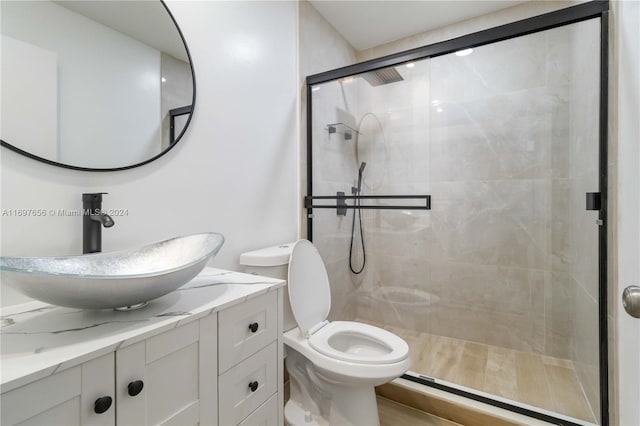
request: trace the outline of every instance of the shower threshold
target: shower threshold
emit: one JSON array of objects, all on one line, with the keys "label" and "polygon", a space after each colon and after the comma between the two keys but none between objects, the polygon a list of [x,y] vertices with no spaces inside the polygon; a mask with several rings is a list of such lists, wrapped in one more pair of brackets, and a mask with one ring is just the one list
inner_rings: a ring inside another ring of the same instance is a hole
[{"label": "shower threshold", "polygon": [[365,322],[386,329],[402,337],[409,345],[412,362],[411,373],[403,378],[463,395],[476,393],[480,400],[494,400],[510,406],[523,406],[525,410],[539,412],[552,416],[557,413],[559,418],[571,418],[576,420],[567,424],[597,423],[595,416],[570,360],[551,357],[529,352],[524,352],[496,346],[483,344],[395,327],[360,318],[356,321]]}]

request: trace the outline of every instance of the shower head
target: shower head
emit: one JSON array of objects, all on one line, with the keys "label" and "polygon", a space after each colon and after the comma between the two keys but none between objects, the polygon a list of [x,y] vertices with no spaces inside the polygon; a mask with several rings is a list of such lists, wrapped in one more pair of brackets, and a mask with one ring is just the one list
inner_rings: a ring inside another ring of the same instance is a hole
[{"label": "shower head", "polygon": [[374,87],[404,80],[398,71],[393,67],[388,67],[386,68],[380,69],[365,73],[361,75],[370,85]]},{"label": "shower head", "polygon": [[366,166],[366,162],[361,162],[361,164],[359,168],[359,178],[361,179],[363,172]]},{"label": "shower head", "polygon": [[361,188],[363,172],[366,166],[366,162],[361,162],[361,164],[359,168],[358,177],[358,181],[357,192],[359,193],[361,192]]}]

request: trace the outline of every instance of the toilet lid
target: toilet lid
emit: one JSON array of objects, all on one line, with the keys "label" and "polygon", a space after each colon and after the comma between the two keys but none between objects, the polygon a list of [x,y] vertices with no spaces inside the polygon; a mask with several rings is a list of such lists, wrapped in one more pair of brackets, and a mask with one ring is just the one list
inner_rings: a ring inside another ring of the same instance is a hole
[{"label": "toilet lid", "polygon": [[294,245],[289,263],[288,276],[288,290],[292,312],[295,319],[303,334],[313,327],[326,319],[329,313],[331,304],[331,298],[329,280],[323,260],[314,245],[309,240],[299,240]]}]

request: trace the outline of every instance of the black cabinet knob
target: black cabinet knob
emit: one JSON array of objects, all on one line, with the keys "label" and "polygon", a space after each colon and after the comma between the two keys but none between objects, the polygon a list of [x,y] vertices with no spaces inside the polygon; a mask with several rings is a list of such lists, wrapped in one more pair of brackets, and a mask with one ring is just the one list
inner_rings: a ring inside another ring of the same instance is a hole
[{"label": "black cabinet knob", "polygon": [[249,324],[249,328],[253,334],[254,333],[257,332],[258,328],[259,328],[259,324],[256,322]]},{"label": "black cabinet knob", "polygon": [[132,396],[137,396],[142,390],[144,386],[144,384],[142,380],[135,380],[137,381],[133,381],[128,384],[128,395],[134,397]]},{"label": "black cabinet knob", "polygon": [[94,412],[97,414],[101,414],[107,411],[111,407],[112,403],[112,398],[108,396],[104,396],[95,400],[94,405]]},{"label": "black cabinet knob", "polygon": [[255,392],[257,389],[259,385],[258,381],[253,381],[249,383],[249,387],[251,391],[251,392]]}]

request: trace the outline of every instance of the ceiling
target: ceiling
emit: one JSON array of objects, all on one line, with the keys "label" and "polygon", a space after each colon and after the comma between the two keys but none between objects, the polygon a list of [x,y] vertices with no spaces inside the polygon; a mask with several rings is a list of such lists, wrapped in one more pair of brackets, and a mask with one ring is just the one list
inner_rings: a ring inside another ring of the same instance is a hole
[{"label": "ceiling", "polygon": [[522,3],[528,0],[441,0],[437,1],[429,0],[408,1],[404,0],[393,1],[345,0],[309,0],[312,4],[325,19],[358,51],[393,41],[422,32],[431,30],[457,22],[490,13]]},{"label": "ceiling", "polygon": [[[309,0],[319,12],[357,51],[362,50],[430,30],[513,6],[528,0]],[[181,60],[188,61],[184,47],[172,21],[160,2],[143,0],[133,1],[73,1],[57,0],[56,3],[116,30]]]}]

